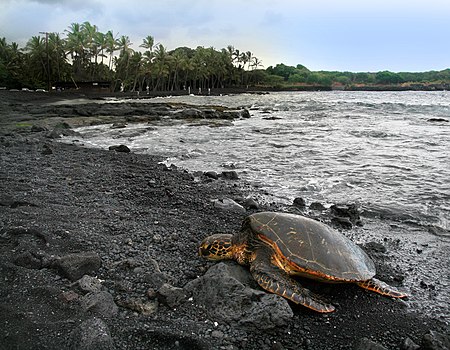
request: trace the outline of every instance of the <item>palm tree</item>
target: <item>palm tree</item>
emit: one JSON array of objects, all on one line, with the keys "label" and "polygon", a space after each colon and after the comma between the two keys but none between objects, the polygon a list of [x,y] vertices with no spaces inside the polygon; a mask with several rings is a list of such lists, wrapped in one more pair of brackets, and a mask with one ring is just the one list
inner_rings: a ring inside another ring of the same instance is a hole
[{"label": "palm tree", "polygon": [[173,77],[172,81],[171,90],[174,90],[176,86],[178,91],[179,88],[180,90],[179,81],[179,72],[184,69],[185,66],[188,59],[187,56],[184,51],[180,50],[174,50],[171,54],[172,59],[171,61],[172,65]]},{"label": "palm tree", "polygon": [[253,69],[254,70],[258,69],[258,67],[264,68],[262,67],[264,67],[261,60],[259,59],[255,56],[252,57],[252,62],[251,66]]},{"label": "palm tree", "polygon": [[119,57],[116,61],[116,78],[121,80],[125,86],[128,82],[130,61],[132,55],[134,51],[131,47],[132,44],[128,36],[122,35],[117,42],[117,48],[120,52]]},{"label": "palm tree", "polygon": [[155,52],[155,59],[154,57],[155,68],[157,80],[155,87],[154,85],[154,90],[157,90],[161,83],[161,89],[163,89],[163,85],[162,82],[165,77],[169,74],[169,68],[168,64],[169,58],[170,57],[165,47],[161,44],[159,44],[156,49]]},{"label": "palm tree", "polygon": [[[134,73],[134,81],[133,86],[131,91],[136,91],[136,86],[139,80],[142,70],[143,56],[141,52],[134,52],[130,59],[130,68]],[[139,91],[143,90],[142,89],[142,85],[140,83],[139,85]]]},{"label": "palm tree", "polygon": [[41,83],[45,81],[48,75],[47,68],[47,53],[46,48],[45,39],[38,36],[33,36],[27,43],[24,50],[28,55],[29,62],[33,79],[35,84]]},{"label": "palm tree", "polygon": [[87,58],[86,49],[88,45],[86,34],[86,31],[84,31],[82,26],[78,23],[72,23],[66,31],[67,35],[66,44],[66,51],[70,54],[73,61],[73,68],[75,76],[80,77],[84,76],[84,71],[87,65]]},{"label": "palm tree", "polygon": [[154,51],[153,51],[155,47],[154,41],[154,37],[150,35],[147,36],[147,37],[143,39],[143,43],[139,46],[141,47],[146,49],[146,50],[143,55],[143,66],[144,74],[142,82],[143,85],[146,80],[147,80],[147,86],[150,87],[150,82],[151,76],[154,57]]},{"label": "palm tree", "polygon": [[152,53],[154,48],[154,40],[153,36],[149,35],[147,37],[143,39],[143,44],[140,45],[140,47],[147,49],[148,52]]},{"label": "palm tree", "polygon": [[114,55],[114,53],[117,49],[117,41],[113,34],[113,33],[110,29],[105,35],[105,48],[106,52],[110,55],[108,67],[111,71],[112,67],[112,59]]},{"label": "palm tree", "polygon": [[256,71],[259,67],[263,67],[262,62],[263,61],[259,60],[256,56],[253,56],[252,58],[251,65],[250,63],[249,67],[252,67],[252,72],[251,76],[254,84],[255,81],[254,79],[255,73],[255,69]]},{"label": "palm tree", "polygon": [[118,48],[120,51],[120,55],[123,56],[132,54],[133,50],[134,51],[131,47],[132,44],[128,36],[122,35],[118,40],[117,42]]},{"label": "palm tree", "polygon": [[56,80],[61,81],[62,77],[65,72],[66,62],[65,44],[64,40],[60,37],[59,33],[49,33],[48,42],[48,47],[49,51],[50,61],[51,62],[50,67],[53,68],[54,72],[52,72],[52,76],[51,80],[54,81]]},{"label": "palm tree", "polygon": [[93,41],[94,44],[97,49],[97,54],[95,58],[95,63],[97,63],[97,56],[101,56],[101,64],[103,64],[103,61],[105,57],[104,52],[107,47],[106,34],[105,34],[101,32],[96,32],[94,36]]},{"label": "palm tree", "polygon": [[0,78],[3,84],[12,86],[21,85],[19,83],[30,79],[28,66],[24,64],[24,55],[19,47],[17,43],[13,42],[9,45],[6,41],[6,38],[0,38]]}]

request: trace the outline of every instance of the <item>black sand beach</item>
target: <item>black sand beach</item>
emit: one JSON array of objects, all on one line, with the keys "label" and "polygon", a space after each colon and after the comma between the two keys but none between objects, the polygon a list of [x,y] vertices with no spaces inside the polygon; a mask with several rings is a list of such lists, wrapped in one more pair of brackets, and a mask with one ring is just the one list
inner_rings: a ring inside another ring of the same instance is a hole
[{"label": "black sand beach", "polygon": [[[310,288],[329,299],[337,308],[336,313],[321,315],[264,292],[255,285],[246,269],[232,262],[219,264],[209,263],[199,258],[197,252],[200,241],[213,232],[236,232],[246,214],[262,210],[285,210],[296,212],[297,208],[267,202],[257,190],[241,181],[222,177],[215,179],[159,164],[162,159],[146,155],[85,148],[59,142],[56,136],[71,132],[70,127],[100,123],[118,123],[148,120],[173,109],[190,110],[188,106],[156,105],[154,113],[137,108],[132,103],[111,107],[106,118],[96,103],[60,107],[46,104],[62,98],[86,98],[75,94],[56,95],[19,92],[0,92],[0,349],[412,349],[449,349],[449,326],[429,315],[412,313],[404,302],[383,297],[351,285],[329,285],[309,283]],[[382,241],[364,247],[375,260],[380,278],[390,277],[389,283],[402,287],[402,271],[393,270],[381,247]],[[247,208],[221,208],[219,202],[225,198],[231,199]],[[223,115],[200,111],[220,120]],[[248,117],[240,112],[226,117]],[[250,196],[258,205],[248,200]]]}]

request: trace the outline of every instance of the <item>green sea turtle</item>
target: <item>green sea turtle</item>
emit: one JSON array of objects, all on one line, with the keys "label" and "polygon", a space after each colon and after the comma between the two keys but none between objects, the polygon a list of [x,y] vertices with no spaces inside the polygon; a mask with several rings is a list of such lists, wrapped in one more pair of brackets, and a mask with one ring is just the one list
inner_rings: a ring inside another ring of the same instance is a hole
[{"label": "green sea turtle", "polygon": [[375,264],[361,248],[344,236],[323,223],[301,216],[287,213],[261,212],[249,216],[244,220],[241,231],[233,235],[229,234],[215,234],[204,239],[200,246],[199,251],[200,256],[213,260],[232,259],[243,265],[249,265],[253,277],[262,288],[268,291],[284,297],[294,302],[319,312],[331,312],[335,310],[334,306],[325,302],[321,298],[302,286],[298,281],[290,277],[296,275],[325,282],[338,283],[355,283],[361,287],[389,297],[400,298],[406,297],[406,294],[375,278]]}]

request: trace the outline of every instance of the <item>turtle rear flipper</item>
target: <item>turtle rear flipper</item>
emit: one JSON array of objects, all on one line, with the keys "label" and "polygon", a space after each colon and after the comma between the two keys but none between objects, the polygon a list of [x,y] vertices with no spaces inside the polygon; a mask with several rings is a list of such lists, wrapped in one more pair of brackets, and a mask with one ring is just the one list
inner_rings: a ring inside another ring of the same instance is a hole
[{"label": "turtle rear flipper", "polygon": [[321,313],[326,313],[335,311],[335,307],[332,305],[325,302],[318,296],[293,279],[285,272],[270,263],[270,261],[267,262],[257,257],[254,262],[251,264],[250,269],[253,277],[262,288],[272,293],[279,295],[296,303]]},{"label": "turtle rear flipper", "polygon": [[407,294],[400,291],[394,287],[389,285],[386,283],[379,280],[375,278],[373,278],[366,281],[358,282],[356,284],[363,288],[377,293],[382,295],[391,297],[396,298],[404,298],[408,296]]}]

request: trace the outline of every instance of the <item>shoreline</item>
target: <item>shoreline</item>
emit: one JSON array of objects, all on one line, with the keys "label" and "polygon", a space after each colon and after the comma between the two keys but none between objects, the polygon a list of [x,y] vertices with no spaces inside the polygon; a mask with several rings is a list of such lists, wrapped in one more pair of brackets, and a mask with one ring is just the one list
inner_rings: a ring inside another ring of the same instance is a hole
[{"label": "shoreline", "polygon": [[[0,273],[5,282],[0,285],[0,321],[5,325],[0,332],[6,348],[28,349],[33,348],[54,349],[71,347],[91,350],[86,339],[103,348],[206,349],[283,349],[366,348],[371,341],[390,349],[398,348],[408,340],[424,346],[432,336],[430,332],[448,333],[448,326],[433,318],[409,312],[405,303],[365,292],[351,285],[325,285],[312,283],[311,287],[331,300],[339,308],[335,314],[320,315],[290,304],[293,313],[281,326],[268,319],[259,319],[255,313],[246,314],[247,323],[231,320],[225,321],[205,307],[187,286],[217,265],[197,258],[197,247],[202,238],[213,232],[232,232],[238,229],[243,218],[253,211],[282,209],[277,203],[263,203],[256,190],[240,181],[221,179],[215,180],[205,176],[195,178],[185,171],[160,165],[161,158],[147,155],[92,149],[58,142],[46,136],[61,119],[56,118],[43,130],[32,129],[32,125],[42,122],[42,118],[25,111],[32,106],[37,109],[41,101],[26,101],[27,108],[15,101],[0,100],[11,108],[3,111],[0,138],[2,192],[0,196]],[[260,209],[248,208],[244,211],[224,210],[215,206],[214,200],[229,198],[243,205],[248,195],[257,201]],[[378,248],[367,246],[366,250],[375,259],[381,275],[398,277],[400,285],[402,272],[391,271],[389,257],[376,252]],[[212,308],[229,307],[223,295]],[[230,262],[240,276],[248,276],[247,270]],[[17,126],[16,114],[31,125]],[[80,282],[81,273],[89,275],[88,282]],[[242,288],[257,288],[247,281]],[[263,294],[252,294],[252,298],[260,299]],[[271,321],[273,326],[261,332]],[[86,116],[85,123],[96,117]],[[70,124],[72,118],[61,118]],[[227,295],[230,300],[239,296]]]}]

